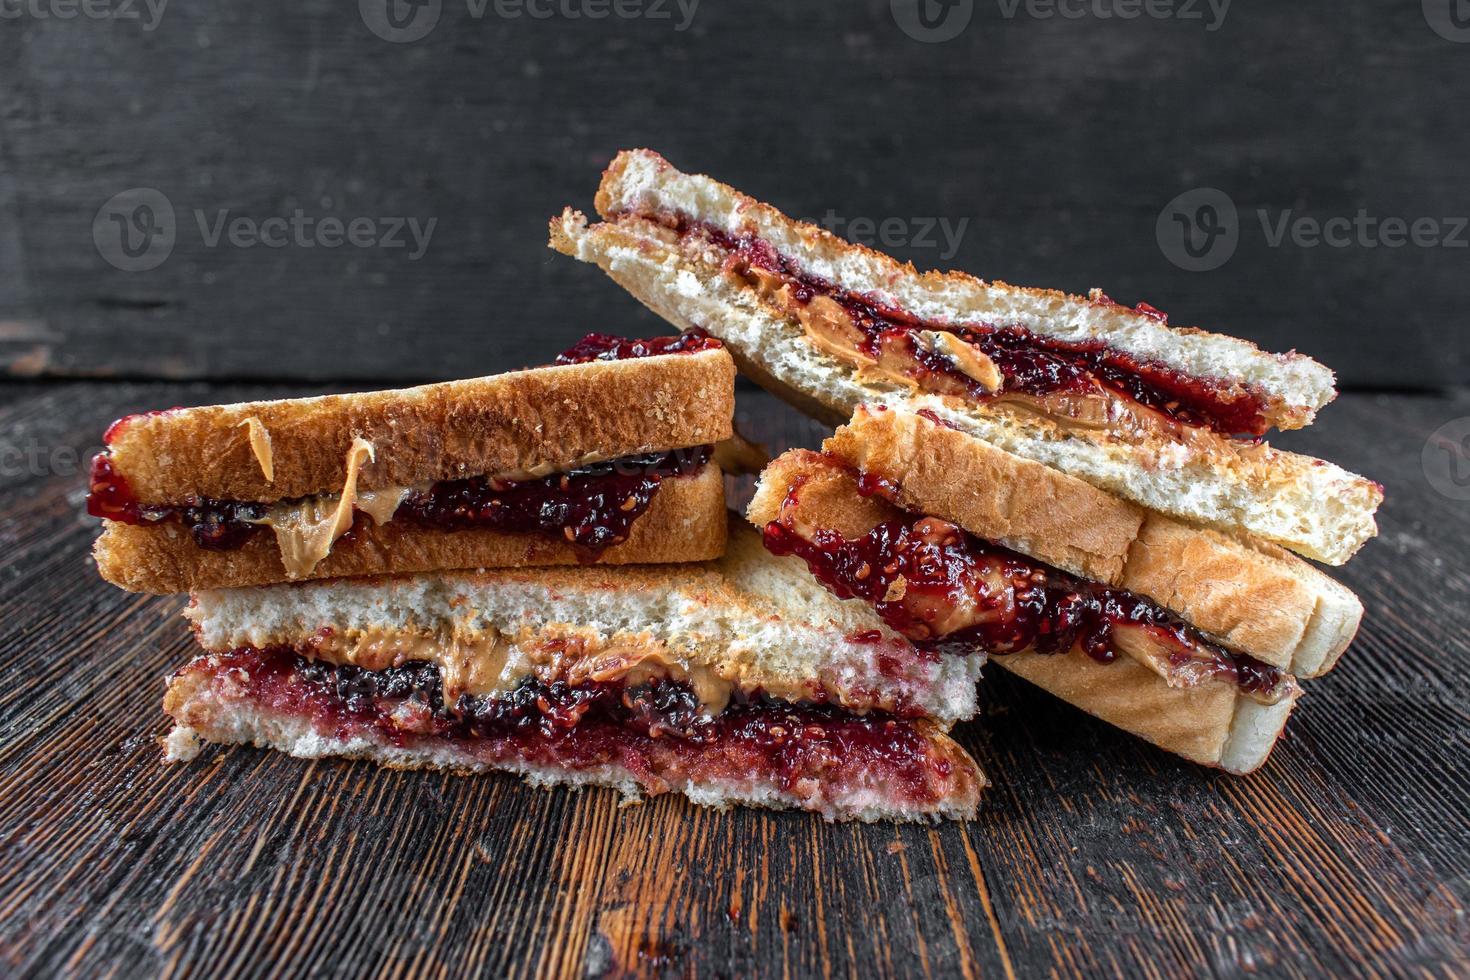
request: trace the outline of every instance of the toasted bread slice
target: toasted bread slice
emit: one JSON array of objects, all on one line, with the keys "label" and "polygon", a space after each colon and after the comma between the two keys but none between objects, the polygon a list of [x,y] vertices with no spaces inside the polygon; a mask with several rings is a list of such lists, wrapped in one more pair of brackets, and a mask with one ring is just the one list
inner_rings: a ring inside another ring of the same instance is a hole
[{"label": "toasted bread slice", "polygon": [[[815,585],[797,560],[773,558],[737,519],[729,553],[718,562],[663,567],[516,569],[278,585],[197,593],[187,613],[206,653],[170,679],[164,707],[179,725],[165,741],[169,759],[191,759],[200,741],[254,744],[309,758],[332,756],[369,759],[390,767],[523,773],[534,783],[614,785],[630,797],[674,791],[706,805],[745,804],[806,809],[833,819],[922,819],[973,816],[984,778],[972,759],[942,731],[956,719],[972,716],[981,658],[923,653],[885,629],[869,609],[836,600]],[[535,714],[558,689],[588,695],[552,725],[503,724],[506,711]],[[694,719],[680,699],[638,694],[653,682],[681,683],[701,708]],[[676,712],[671,725],[650,727],[635,706]],[[374,694],[342,711],[343,681],[355,692]]]},{"label": "toasted bread slice", "polygon": [[[799,559],[774,557],[763,548],[759,534],[738,518],[731,522],[729,551],[717,561],[698,564],[619,567],[512,568],[201,591],[194,594],[186,614],[203,649],[219,654],[241,647],[289,647],[306,655],[377,670],[400,659],[443,659],[452,649],[461,661],[469,650],[493,664],[488,686],[508,691],[528,673],[547,683],[592,675],[606,680],[648,663],[660,664],[720,694],[756,695],[831,703],[856,711],[882,710],[908,717],[927,715],[944,728],[975,713],[977,681],[985,658],[925,653],[885,627],[868,606],[840,602],[813,580]],[[502,638],[513,650],[485,647]]]},{"label": "toasted bread slice", "polygon": [[1330,671],[1355,635],[1364,610],[1356,595],[1309,564],[1272,545],[1193,526],[1134,505],[1066,474],[1005,452],[980,439],[908,410],[860,408],[851,422],[824,443],[824,449],[861,471],[881,477],[897,485],[897,503],[905,509],[944,518],[983,538],[994,541],[1076,575],[1148,597],[1176,613],[1224,645],[1305,678]]},{"label": "toasted bread slice", "polygon": [[[162,594],[290,581],[279,546],[271,533],[260,533],[236,550],[214,551],[199,548],[188,529],[174,521],[151,525],[134,525],[108,521],[92,549],[100,575],[109,582],[132,591]],[[570,565],[578,562],[578,553],[567,542],[537,534],[510,534],[481,529],[443,530],[396,521],[381,525],[361,521],[352,541],[337,541],[329,554],[302,578],[312,579],[482,567]],[[723,479],[718,467],[709,464],[695,475],[665,479],[645,512],[633,523],[627,541],[605,549],[596,560],[604,565],[702,561],[720,556],[726,544],[726,527]]]},{"label": "toasted bread slice", "polygon": [[1251,385],[1265,396],[1270,424],[1283,429],[1309,425],[1316,411],[1336,396],[1333,373],[1304,354],[1267,354],[1246,341],[1193,328],[1169,328],[1158,314],[1129,309],[1095,295],[1087,298],[981,280],[961,272],[921,274],[911,265],[843,239],[819,227],[794,220],[777,210],[709,177],[682,173],[653,150],[621,151],[604,174],[595,202],[597,213],[610,222],[640,217],[668,224],[698,221],[730,236],[754,235],[805,273],[932,323],[1017,324],[1040,336],[1075,342],[1100,340],[1140,361],[1166,365],[1190,376]]},{"label": "toasted bread slice", "polygon": [[181,409],[129,417],[112,427],[108,447],[111,463],[141,505],[169,505],[197,497],[231,501],[266,502],[337,493],[346,479],[348,451],[355,438],[363,438],[375,449],[373,458],[362,465],[357,488],[371,490],[487,475],[566,470],[590,462],[719,442],[732,436],[734,364],[726,350],[714,350],[539,368],[484,378],[435,384],[409,389]]},{"label": "toasted bread slice", "polygon": [[[1237,773],[1249,772],[1265,762],[1300,692],[1293,678],[1285,677],[1284,696],[1269,705],[1244,696],[1233,681],[1207,680],[1192,686],[1175,686],[1131,658],[1119,657],[1111,664],[1099,664],[1077,649],[1063,654],[1043,655],[1027,651],[992,657],[993,661],[1093,715],[1186,758]],[[861,537],[879,523],[899,515],[900,510],[877,495],[860,495],[857,474],[829,456],[798,449],[778,458],[761,477],[747,517],[759,527],[777,519],[792,489],[800,486],[796,519],[803,526],[832,529],[849,539]]]},{"label": "toasted bread slice", "polygon": [[1332,393],[1330,372],[1305,357],[1263,354],[1244,342],[1196,331],[1169,330],[1152,317],[1094,301],[985,283],[962,276],[926,276],[788,218],[706,178],[683,175],[647,154],[624,154],[609,172],[598,205],[610,219],[594,227],[570,208],[551,224],[551,247],[599,266],[650,308],[681,329],[696,325],[727,342],[743,372],[804,411],[837,425],[863,402],[920,406],[1009,452],[1044,463],[1153,509],[1228,532],[1244,531],[1320,561],[1341,565],[1377,530],[1373,515],[1383,496],[1379,485],[1323,461],[1193,428],[1175,438],[1090,425],[961,396],[931,394],[869,373],[823,350],[797,321],[696,243],[687,242],[663,223],[638,216],[652,200],[663,222],[669,210],[740,233],[771,234],[806,270],[939,323],[1015,322],[1035,332],[1070,340],[1098,339],[1138,356],[1211,377],[1237,378],[1272,394],[1271,419],[1284,428],[1306,423]]}]

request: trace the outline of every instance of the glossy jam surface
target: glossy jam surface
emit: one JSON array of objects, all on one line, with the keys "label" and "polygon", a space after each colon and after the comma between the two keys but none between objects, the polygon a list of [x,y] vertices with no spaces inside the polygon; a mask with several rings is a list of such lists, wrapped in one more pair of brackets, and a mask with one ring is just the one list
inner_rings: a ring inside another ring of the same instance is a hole
[{"label": "glossy jam surface", "polygon": [[241,649],[212,658],[201,658],[182,670],[205,670],[234,684],[234,693],[278,712],[309,716],[316,731],[342,738],[369,732],[394,745],[429,738],[479,746],[494,755],[580,769],[613,763],[628,767],[649,789],[659,770],[675,769],[690,776],[742,778],[756,772],[793,793],[807,780],[861,779],[878,771],[910,801],[933,801],[953,772],[949,761],[929,756],[927,738],[912,724],[879,712],[858,715],[825,705],[789,704],[759,697],[733,702],[716,717],[702,717],[697,698],[686,684],[663,680],[631,686],[620,683],[548,684],[529,680],[505,696],[461,696],[454,705],[444,703],[439,668],[419,661],[377,672],[307,660],[286,649]]},{"label": "glossy jam surface", "polygon": [[[512,533],[535,533],[564,539],[589,558],[626,539],[634,522],[647,510],[664,479],[695,474],[709,462],[713,447],[704,446],[614,460],[534,480],[512,481],[482,477],[459,481],[442,481],[405,499],[392,518],[444,530],[479,528]],[[105,452],[93,460],[87,508],[90,515],[124,523],[146,525],[174,519],[188,527],[201,549],[234,550],[268,528],[251,522],[265,516],[267,507],[259,503],[197,499],[178,506],[141,506]]]},{"label": "glossy jam surface", "polygon": [[817,579],[837,597],[869,601],[886,625],[917,643],[957,654],[978,650],[995,656],[1029,650],[1044,654],[1066,653],[1077,646],[1098,663],[1112,663],[1119,655],[1113,636],[1121,626],[1146,629],[1169,653],[1172,667],[1202,663],[1211,674],[1231,679],[1246,690],[1264,694],[1274,689],[1282,677],[1275,668],[1214,646],[1176,616],[1144,597],[1081,580],[968,534],[950,523],[906,514],[881,523],[861,538],[850,540],[831,530],[818,529],[807,539],[779,520],[764,528],[764,544],[774,555],[799,555]]},{"label": "glossy jam surface", "polygon": [[139,504],[123,477],[117,473],[110,457],[104,452],[93,458],[86,507],[92,516],[130,524],[145,525],[174,520],[189,528],[198,546],[208,550],[231,550],[241,547],[263,527],[249,522],[264,517],[267,509],[264,504],[197,499],[180,506],[147,506]]},{"label": "glossy jam surface", "polygon": [[[913,342],[918,330],[933,330],[955,334],[990,358],[1004,377],[1004,391],[1040,396],[1056,393],[1087,394],[1101,387],[1133,400],[1183,424],[1208,428],[1228,436],[1257,437],[1268,431],[1264,401],[1258,393],[1220,380],[1193,376],[1159,362],[1142,359],[1098,341],[1074,342],[1040,336],[1019,325],[983,325],[959,327],[927,323],[905,312],[843,290],[827,280],[805,273],[764,241],[751,236],[736,238],[704,224],[683,224],[684,234],[698,234],[729,254],[728,263],[734,267],[751,266],[779,276],[792,286],[792,298],[803,304],[818,296],[827,296],[839,304],[864,337],[860,352],[874,358],[882,347],[899,347],[914,363],[915,380],[922,384],[928,375],[948,380],[943,394],[957,386],[980,400],[992,394],[957,369],[948,359]],[[1165,315],[1143,303],[1135,311],[1165,323]],[[1118,306],[1103,297],[1099,302]]]},{"label": "glossy jam surface", "polygon": [[647,510],[664,479],[689,475],[704,467],[710,459],[713,447],[704,447],[626,458],[536,480],[517,482],[482,477],[461,481],[446,481],[410,495],[396,511],[395,519],[444,530],[482,528],[514,533],[530,532],[562,537],[577,548],[593,554],[626,540],[634,522]]},{"label": "glossy jam surface", "polygon": [[679,353],[693,353],[722,347],[721,342],[701,330],[692,329],[675,336],[667,336],[645,339],[626,339],[615,335],[592,333],[554,359],[556,365],[578,364],[594,361],[607,361],[631,359]]}]

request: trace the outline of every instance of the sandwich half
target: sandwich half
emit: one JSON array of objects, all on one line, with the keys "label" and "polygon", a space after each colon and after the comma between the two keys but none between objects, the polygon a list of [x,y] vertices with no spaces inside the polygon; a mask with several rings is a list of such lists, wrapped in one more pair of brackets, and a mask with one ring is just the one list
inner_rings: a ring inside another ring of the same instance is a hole
[{"label": "sandwich half", "polygon": [[699,561],[721,555],[727,534],[722,477],[711,446],[732,436],[734,363],[718,339],[691,334],[642,342],[593,334],[546,367],[402,390],[169,410],[122,418],[110,428],[92,470],[88,511],[105,522],[93,552],[102,577],[132,591],[169,593],[335,577],[498,566]]},{"label": "sandwich half", "polygon": [[599,266],[646,305],[680,329],[698,326],[727,342],[743,371],[799,408],[837,425],[861,403],[886,404],[925,410],[1002,450],[1052,467],[1146,507],[1230,532],[1242,530],[1316,560],[1340,565],[1377,531],[1373,515],[1383,496],[1379,485],[1320,460],[1275,450],[1260,439],[1270,429],[1304,427],[1335,394],[1333,373],[1305,355],[1267,353],[1242,340],[1194,329],[1175,329],[1152,307],[1124,308],[1096,290],[1086,298],[983,281],[961,273],[926,273],[789,217],[706,176],[683,174],[651,150],[621,152],[606,172],[596,199],[600,225],[569,208],[551,222],[551,247]]},{"label": "sandwich half", "polygon": [[613,786],[631,798],[675,791],[705,805],[744,804],[815,811],[832,820],[970,818],[985,780],[970,756],[945,734],[954,721],[973,715],[981,659],[919,648],[885,626],[869,608],[837,601],[813,582],[797,559],[770,556],[753,529],[736,526],[724,559],[696,565],[514,569],[276,585],[195,593],[186,613],[205,652],[170,678],[164,707],[178,724],[165,743],[170,759],[191,759],[203,742],[256,744],[306,758],[364,758],[391,767],[518,773],[534,783]]},{"label": "sandwich half", "polygon": [[796,450],[779,457],[762,476],[748,514],[774,554],[801,556],[814,576],[838,597],[871,607],[888,627],[928,650],[988,653],[994,662],[1106,721],[1191,760],[1242,774],[1264,763],[1301,692],[1298,677],[1315,677],[1332,668],[1355,634],[1363,609],[1354,594],[1307,563],[1275,546],[1187,524],[1136,505],[1049,467],[1006,453],[928,413],[882,406],[862,410],[824,444],[824,453]]}]

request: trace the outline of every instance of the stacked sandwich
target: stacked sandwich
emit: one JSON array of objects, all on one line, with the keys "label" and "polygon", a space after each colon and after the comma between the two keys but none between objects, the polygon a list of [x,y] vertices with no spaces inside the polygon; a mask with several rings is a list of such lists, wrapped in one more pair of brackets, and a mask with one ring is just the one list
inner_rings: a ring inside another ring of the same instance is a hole
[{"label": "stacked sandwich", "polygon": [[1381,487],[1329,463],[1273,449],[1261,438],[1272,428],[1303,428],[1335,394],[1332,372],[1305,356],[1267,354],[1236,338],[1172,328],[1152,307],[1123,308],[1098,292],[1084,298],[981,281],[962,274],[926,274],[804,224],[707,177],[681,173],[653,152],[632,150],[614,160],[596,197],[600,225],[569,209],[551,223],[552,247],[598,266],[668,322],[721,338],[749,376],[819,418],[844,424],[818,453],[788,452],[766,470],[748,514],[772,553],[799,557],[834,597],[874,612],[884,625],[922,649],[948,656],[993,654],[996,663],[1098,717],[1192,760],[1246,773],[1265,761],[1307,679],[1331,669],[1356,632],[1363,608],[1353,594],[1303,559],[1341,565],[1373,534]]},{"label": "stacked sandwich", "polygon": [[183,409],[131,416],[114,424],[94,465],[88,509],[104,523],[93,553],[103,578],[136,592],[192,594],[186,612],[203,652],[169,678],[164,707],[177,724],[164,743],[171,758],[191,759],[202,741],[257,744],[302,757],[363,757],[391,767],[520,772],[533,782],[612,785],[631,795],[677,791],[700,803],[801,807],[832,818],[893,819],[973,815],[984,777],[945,731],[974,712],[979,659],[920,648],[888,628],[872,610],[839,602],[811,581],[797,559],[771,556],[753,528],[728,522],[715,444],[732,436],[735,365],[719,340],[692,334],[644,342],[593,334],[545,368],[405,390]]}]

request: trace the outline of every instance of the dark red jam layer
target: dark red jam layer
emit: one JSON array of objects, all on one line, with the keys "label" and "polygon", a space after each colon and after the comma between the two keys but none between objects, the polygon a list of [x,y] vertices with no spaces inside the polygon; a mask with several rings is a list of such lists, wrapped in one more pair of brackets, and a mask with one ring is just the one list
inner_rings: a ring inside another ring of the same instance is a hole
[{"label": "dark red jam layer", "polygon": [[[478,528],[510,533],[534,533],[566,540],[589,558],[627,539],[633,524],[648,508],[665,479],[694,474],[708,464],[714,447],[705,446],[624,458],[534,480],[510,481],[486,477],[440,482],[406,497],[392,519],[448,531]],[[86,510],[94,516],[130,524],[154,524],[174,519],[189,528],[198,546],[210,550],[236,550],[267,527],[251,522],[265,516],[267,506],[259,503],[198,499],[176,506],[146,506],[139,504],[105,452],[94,458]]]},{"label": "dark red jam layer", "polygon": [[1140,627],[1162,642],[1173,668],[1202,666],[1212,675],[1233,680],[1245,691],[1266,695],[1283,679],[1278,669],[1208,643],[1201,634],[1172,613],[1134,593],[1085,581],[973,536],[954,525],[936,519],[908,515],[881,523],[860,539],[850,540],[831,530],[818,529],[809,541],[778,520],[764,528],[765,547],[776,555],[800,555],[819,582],[840,599],[858,598],[869,602],[888,626],[918,644],[958,654],[979,650],[995,656],[1029,650],[1044,654],[1065,653],[1078,646],[1097,663],[1112,663],[1119,655],[1114,632],[1121,627]]},{"label": "dark red jam layer", "polygon": [[[1041,336],[1019,325],[982,325],[958,327],[929,323],[907,313],[839,288],[828,280],[806,273],[764,241],[753,236],[735,237],[704,223],[680,223],[681,234],[698,234],[728,253],[731,268],[754,267],[777,275],[791,285],[793,298],[804,305],[817,296],[827,296],[839,304],[863,336],[860,352],[874,359],[885,345],[896,342],[919,364],[920,372],[942,376],[965,387],[975,399],[988,399],[993,393],[958,370],[948,359],[912,341],[918,329],[953,333],[991,358],[1004,378],[1003,391],[1039,396],[1057,393],[1086,394],[1105,388],[1187,425],[1204,427],[1227,436],[1259,437],[1269,429],[1264,399],[1257,393],[1226,381],[1189,375],[1163,363],[1139,358],[1099,341],[1073,342]],[[1164,323],[1165,315],[1143,303],[1136,311]]]},{"label": "dark red jam layer", "polygon": [[594,361],[609,361],[640,358],[679,353],[693,353],[723,347],[719,340],[698,329],[690,329],[679,335],[642,339],[627,339],[610,334],[591,333],[556,358],[555,365],[579,364]]},{"label": "dark red jam layer", "polygon": [[714,448],[706,446],[626,458],[536,480],[515,482],[482,477],[436,483],[430,490],[411,494],[396,511],[395,518],[443,530],[486,528],[504,532],[561,536],[579,549],[594,555],[627,539],[634,522],[647,510],[664,479],[694,474],[708,464]]},{"label": "dark red jam layer", "polygon": [[627,766],[650,790],[671,766],[693,778],[745,778],[753,774],[773,780],[783,791],[805,795],[798,784],[813,779],[829,785],[836,777],[860,779],[869,786],[879,773],[910,802],[934,802],[954,774],[950,761],[930,756],[928,740],[913,724],[876,711],[860,716],[830,706],[786,703],[759,697],[735,701],[713,718],[702,717],[697,697],[686,684],[666,680],[636,685],[596,681],[574,686],[528,680],[507,695],[490,697],[460,696],[453,705],[444,702],[440,671],[434,664],[415,662],[380,672],[304,659],[288,649],[241,649],[219,657],[213,665],[204,657],[183,669],[228,673],[249,688],[245,697],[274,711],[309,717],[318,733],[344,738],[369,732],[395,746],[430,738],[469,744],[497,756],[580,769],[612,764]]}]

